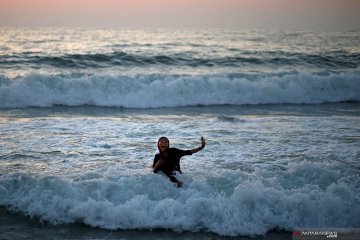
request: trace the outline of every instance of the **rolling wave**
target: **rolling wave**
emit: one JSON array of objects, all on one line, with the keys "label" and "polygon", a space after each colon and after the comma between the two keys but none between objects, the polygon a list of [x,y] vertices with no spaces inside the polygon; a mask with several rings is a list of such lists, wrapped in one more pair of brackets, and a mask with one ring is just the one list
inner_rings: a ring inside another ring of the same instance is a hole
[{"label": "rolling wave", "polygon": [[[189,185],[181,189],[174,188],[163,176],[144,172],[135,174],[109,167],[106,173],[92,172],[73,178],[54,176],[38,176],[23,174],[14,174],[0,178],[0,206],[6,206],[9,210],[17,211],[29,216],[38,217],[52,224],[65,224],[82,222],[90,226],[113,230],[120,229],[171,229],[175,231],[206,231],[225,236],[260,235],[276,228],[290,231],[297,227],[358,227],[360,223],[359,215],[358,194],[359,187],[356,183],[357,175],[349,169],[330,163],[292,163],[283,171],[268,172],[267,170],[258,170],[253,173],[229,170],[215,173],[207,173],[205,180],[193,179],[189,176],[183,176]],[[343,177],[342,171],[346,171],[347,177]]]},{"label": "rolling wave", "polygon": [[88,105],[110,107],[137,108],[150,108],[173,107],[207,105],[234,105],[257,104],[307,104],[350,101],[360,101],[360,70],[351,72],[318,74],[292,72],[273,74],[245,74],[223,75],[219,74],[207,75],[162,75],[158,74],[122,75],[97,75],[77,77],[69,76],[58,76],[34,74],[19,78],[12,79],[2,76],[0,78],[0,107],[5,108],[20,107],[50,107],[56,105],[75,106]]}]

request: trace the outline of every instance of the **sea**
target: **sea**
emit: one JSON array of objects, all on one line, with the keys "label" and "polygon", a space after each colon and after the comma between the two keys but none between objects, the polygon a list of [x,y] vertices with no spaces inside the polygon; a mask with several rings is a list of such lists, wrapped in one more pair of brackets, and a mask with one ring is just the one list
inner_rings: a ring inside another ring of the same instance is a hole
[{"label": "sea", "polygon": [[[336,30],[198,29],[26,28],[0,28],[0,239],[291,239],[296,229],[360,229],[360,30]],[[151,167],[157,150],[157,141],[162,135],[169,138],[171,147],[188,150],[199,147],[201,135],[206,139],[206,147],[201,151],[181,159],[182,174],[175,175],[185,186],[176,188],[162,173],[154,174]]]}]

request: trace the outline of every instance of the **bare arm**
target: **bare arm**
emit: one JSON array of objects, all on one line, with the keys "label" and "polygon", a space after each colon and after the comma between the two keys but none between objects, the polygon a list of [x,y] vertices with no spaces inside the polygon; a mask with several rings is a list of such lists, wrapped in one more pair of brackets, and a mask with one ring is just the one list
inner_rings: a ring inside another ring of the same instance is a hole
[{"label": "bare arm", "polygon": [[201,146],[197,148],[192,149],[189,151],[193,154],[196,153],[200,151],[205,147],[206,143],[205,139],[203,139],[205,138],[201,136]]}]

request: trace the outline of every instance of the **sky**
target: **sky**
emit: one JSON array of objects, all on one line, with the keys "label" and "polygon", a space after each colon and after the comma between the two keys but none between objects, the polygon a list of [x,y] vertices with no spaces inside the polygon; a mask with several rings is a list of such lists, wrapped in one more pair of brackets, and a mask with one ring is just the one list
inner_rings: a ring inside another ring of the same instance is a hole
[{"label": "sky", "polygon": [[360,0],[0,0],[0,26],[41,27],[59,26],[64,27],[124,27],[128,28],[167,27],[240,27],[244,28],[261,27],[318,27],[352,29],[360,27]]}]

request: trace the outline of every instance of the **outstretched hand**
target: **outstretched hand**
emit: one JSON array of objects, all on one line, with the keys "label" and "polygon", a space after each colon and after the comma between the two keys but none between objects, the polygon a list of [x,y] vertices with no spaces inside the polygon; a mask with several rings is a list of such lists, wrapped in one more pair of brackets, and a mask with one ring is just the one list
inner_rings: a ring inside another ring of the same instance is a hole
[{"label": "outstretched hand", "polygon": [[205,139],[202,135],[201,138],[201,149],[203,149],[205,147],[206,143]]},{"label": "outstretched hand", "polygon": [[197,148],[195,148],[191,150],[190,150],[192,154],[200,151],[205,147],[206,143],[205,139],[202,135],[201,137],[201,146]]}]

